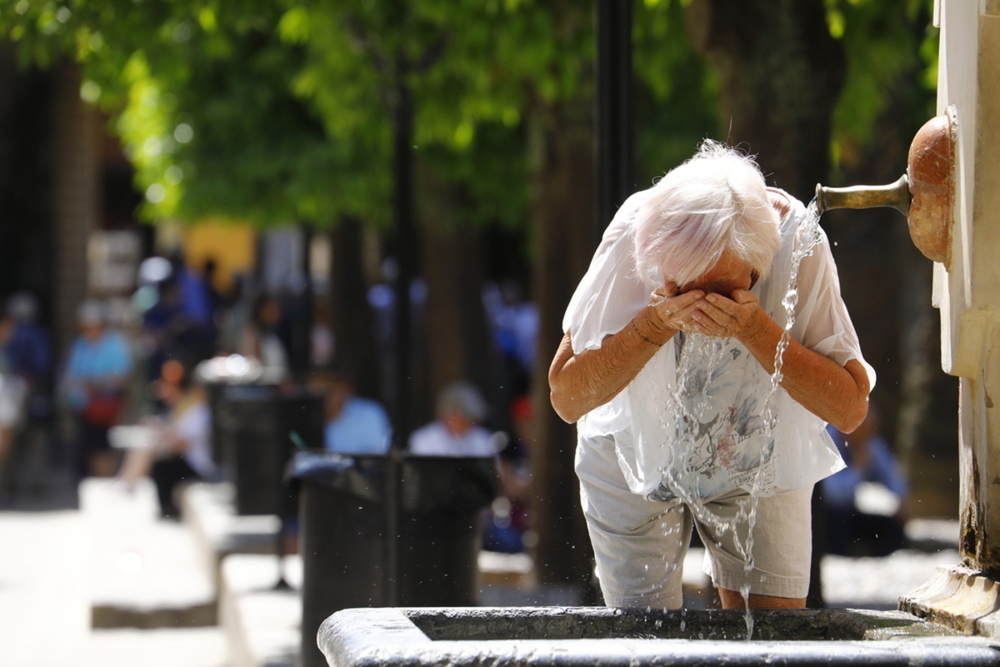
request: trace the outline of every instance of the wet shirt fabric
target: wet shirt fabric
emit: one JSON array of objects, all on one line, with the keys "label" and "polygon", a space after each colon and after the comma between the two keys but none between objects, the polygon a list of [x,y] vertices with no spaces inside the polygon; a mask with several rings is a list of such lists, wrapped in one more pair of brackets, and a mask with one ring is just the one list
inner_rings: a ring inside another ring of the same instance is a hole
[{"label": "wet shirt fabric", "polygon": [[[668,340],[622,392],[578,421],[578,436],[582,444],[593,437],[612,436],[620,468],[632,492],[654,500],[709,498],[739,488],[767,496],[781,490],[805,488],[845,466],[825,429],[825,423],[792,399],[737,340],[678,334]],[[781,245],[768,276],[752,287],[764,310],[783,328],[792,314],[791,338],[842,365],[854,358],[863,364],[874,387],[875,373],[862,357],[856,333],[840,294],[839,279],[828,241],[811,212],[781,190],[771,191],[786,198],[792,208],[781,224]],[[621,330],[648,303],[654,287],[643,283],[635,268],[633,232],[636,213],[648,195],[646,190],[629,197],[607,229],[590,266],[570,302],[563,320],[564,331],[570,334],[575,353],[600,348],[604,338]],[[797,286],[797,298],[786,299],[793,280]]]}]

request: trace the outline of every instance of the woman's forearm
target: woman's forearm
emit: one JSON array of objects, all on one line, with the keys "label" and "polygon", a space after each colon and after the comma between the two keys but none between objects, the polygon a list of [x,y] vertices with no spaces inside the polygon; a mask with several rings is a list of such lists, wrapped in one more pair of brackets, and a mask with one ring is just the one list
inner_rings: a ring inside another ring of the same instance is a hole
[{"label": "woman's forearm", "polygon": [[[868,409],[869,380],[863,365],[856,360],[850,360],[843,367],[833,360],[805,347],[791,338],[782,358],[782,376],[781,385],[793,399],[818,416],[845,433],[851,432],[863,421]],[[750,338],[741,341],[769,374],[774,372],[775,353],[783,331],[776,322],[768,318],[764,326]]]},{"label": "woman's forearm", "polygon": [[549,370],[550,399],[556,413],[566,422],[574,423],[587,413],[612,399],[631,381],[660,348],[674,333],[664,334],[648,323],[645,309],[620,331],[605,338],[600,348],[574,354],[570,332],[565,336],[560,344]]}]

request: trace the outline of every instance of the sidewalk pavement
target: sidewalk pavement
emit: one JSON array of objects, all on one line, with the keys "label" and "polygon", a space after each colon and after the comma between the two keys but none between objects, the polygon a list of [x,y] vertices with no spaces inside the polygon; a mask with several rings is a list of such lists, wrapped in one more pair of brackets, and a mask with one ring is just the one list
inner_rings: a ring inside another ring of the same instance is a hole
[{"label": "sidewalk pavement", "polygon": [[71,664],[81,667],[130,667],[141,664],[147,666],[226,667],[227,661],[222,633],[218,627],[171,630],[107,630],[90,628],[90,606],[88,579],[90,546],[84,519],[78,510],[63,510],[48,512],[0,512],[0,595],[0,665],[15,667],[52,667]]},{"label": "sidewalk pavement", "polygon": [[[98,551],[93,543],[95,533],[84,512],[75,508],[75,498],[57,496],[0,510],[0,665],[15,667],[52,667],[71,664],[81,667],[122,667],[140,664],[147,666],[232,667],[233,663],[221,626],[146,630],[91,629],[91,604],[92,554]],[[957,522],[946,520],[916,520],[910,528],[923,544],[938,545],[935,551],[904,550],[885,558],[857,559],[826,556],[822,564],[823,590],[829,607],[894,609],[897,598],[927,581],[938,565],[955,565],[960,559],[956,548],[958,536]]]},{"label": "sidewalk pavement", "polygon": [[46,494],[9,503],[0,510],[0,665],[7,667],[52,667],[67,665],[82,667],[230,667],[222,631],[217,627],[148,630],[91,628],[91,587],[93,574],[94,532],[84,513],[77,509],[75,493],[65,475],[56,473]]}]

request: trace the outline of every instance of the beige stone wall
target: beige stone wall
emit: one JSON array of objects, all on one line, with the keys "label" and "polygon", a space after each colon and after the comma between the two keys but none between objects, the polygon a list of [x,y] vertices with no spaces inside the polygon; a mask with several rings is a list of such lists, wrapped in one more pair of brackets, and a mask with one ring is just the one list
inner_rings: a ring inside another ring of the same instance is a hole
[{"label": "beige stone wall", "polygon": [[940,264],[935,267],[935,303],[942,311],[942,366],[945,371],[960,378],[960,461],[962,541],[963,554],[980,568],[1000,568],[1000,404],[1000,321],[1000,0],[938,0],[937,17],[941,33],[938,104],[940,113],[951,106],[958,118],[958,139],[952,261],[948,272]]}]

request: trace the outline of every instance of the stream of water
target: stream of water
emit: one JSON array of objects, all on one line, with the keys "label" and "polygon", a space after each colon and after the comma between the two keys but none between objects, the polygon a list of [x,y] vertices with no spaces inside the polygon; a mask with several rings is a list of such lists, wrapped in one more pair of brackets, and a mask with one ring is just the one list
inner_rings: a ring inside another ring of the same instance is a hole
[{"label": "stream of water", "polygon": [[[765,396],[760,401],[736,394],[744,406],[752,406],[759,411],[726,430],[718,427],[719,409],[706,393],[724,379],[713,375],[714,369],[732,368],[732,360],[741,354],[745,363],[754,363],[748,352],[732,340],[696,335],[678,335],[680,339],[675,341],[677,378],[670,393],[670,405],[662,413],[661,425],[665,433],[674,434],[673,457],[670,464],[662,469],[663,485],[690,508],[696,520],[715,529],[721,535],[731,532],[738,552],[744,562],[744,570],[749,576],[754,569],[753,538],[759,497],[773,493],[775,428],[777,423],[776,399],[783,376],[784,355],[789,343],[798,301],[798,275],[801,262],[823,238],[815,200],[795,232],[787,290],[781,302],[785,317],[784,328],[775,352],[774,367]],[[703,501],[708,469],[724,460],[732,479],[738,480],[737,485],[749,492],[749,501],[741,505],[735,517],[727,521],[707,509]],[[747,640],[753,637],[753,616],[749,603],[750,585],[746,584],[739,590],[745,602]],[[757,436],[746,438],[743,428],[756,430]],[[680,562],[668,564],[668,574],[684,564]],[[735,404],[728,409],[730,414],[740,411]],[[745,534],[736,529],[746,526]],[[670,424],[666,415],[674,415]]]}]

